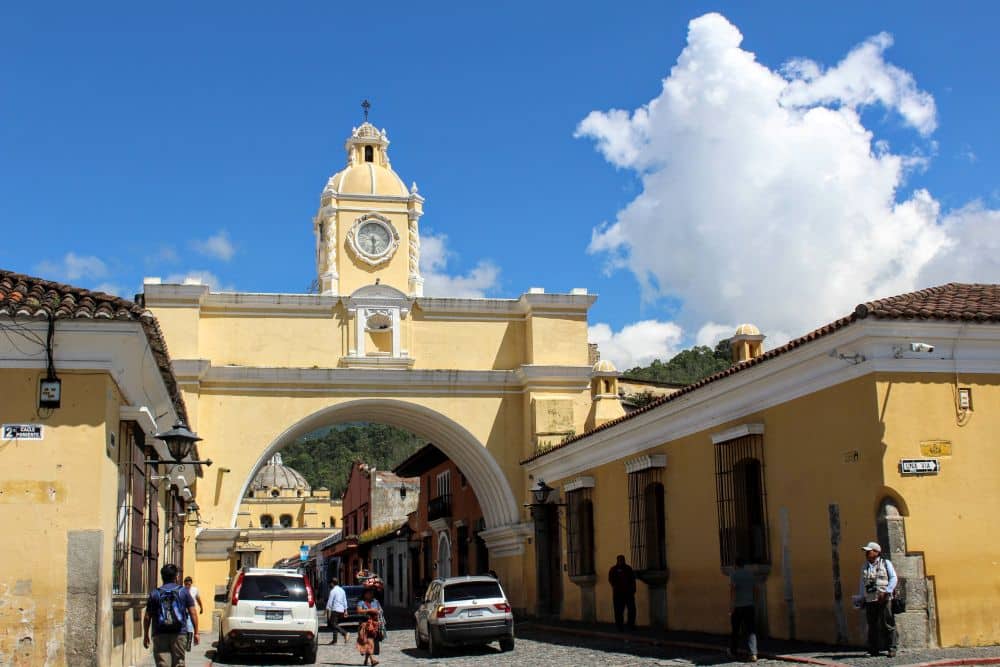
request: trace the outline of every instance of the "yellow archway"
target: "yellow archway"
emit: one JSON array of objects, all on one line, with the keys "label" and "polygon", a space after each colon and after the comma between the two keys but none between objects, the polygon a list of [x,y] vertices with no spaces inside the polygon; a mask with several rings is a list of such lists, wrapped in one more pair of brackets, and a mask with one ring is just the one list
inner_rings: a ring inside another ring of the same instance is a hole
[{"label": "yellow archway", "polygon": [[241,488],[231,514],[230,525],[236,527],[240,503],[257,473],[273,455],[299,438],[322,427],[351,422],[378,422],[408,430],[432,443],[448,456],[463,472],[477,495],[488,530],[519,523],[519,508],[506,477],[489,451],[464,427],[448,417],[427,407],[401,400],[381,398],[366,398],[347,402],[327,407],[311,414],[286,429],[263,450]]}]

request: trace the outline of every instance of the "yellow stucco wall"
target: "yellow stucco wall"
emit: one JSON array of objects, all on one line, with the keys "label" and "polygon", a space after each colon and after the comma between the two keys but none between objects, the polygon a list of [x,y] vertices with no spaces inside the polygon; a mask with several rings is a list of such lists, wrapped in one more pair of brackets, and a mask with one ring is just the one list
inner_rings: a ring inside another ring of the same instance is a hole
[{"label": "yellow stucco wall", "polygon": [[[743,423],[764,423],[765,470],[771,566],[766,586],[768,623],[772,636],[790,637],[789,606],[785,599],[786,576],[790,578],[797,638],[832,642],[836,639],[829,515],[829,505],[839,505],[842,537],[839,551],[846,623],[850,641],[863,644],[861,615],[850,607],[850,596],[857,591],[862,544],[876,538],[876,514],[880,500],[893,490],[906,506],[907,551],[923,553],[927,575],[934,578],[941,645],[994,644],[1000,637],[1000,598],[997,594],[998,547],[988,537],[1000,530],[1000,487],[994,482],[1000,454],[994,446],[1000,427],[1000,416],[986,406],[1000,405],[1000,379],[988,375],[963,378],[961,386],[972,387],[976,410],[962,427],[956,422],[953,379],[947,375],[867,375],[643,452],[668,455],[664,479],[666,496],[668,561],[668,623],[671,629],[728,632],[728,581],[720,569],[712,434]],[[617,553],[628,553],[628,491],[623,459],[579,474],[594,476],[595,539],[598,582],[596,590],[598,620],[612,621],[611,592],[605,576]],[[898,472],[899,458],[921,458],[920,441],[946,439],[954,442],[954,456],[943,458],[941,475],[903,478]],[[565,616],[580,618],[580,592],[565,576]],[[646,587],[639,583],[639,622],[648,622]],[[787,565],[783,555],[783,535],[788,545]],[[781,515],[787,514],[786,535]]]},{"label": "yellow stucco wall", "polygon": [[[884,472],[887,484],[905,502],[908,550],[924,552],[927,572],[935,581],[941,641],[943,645],[969,645],[992,644],[1000,641],[1000,543],[993,537],[1000,533],[1000,490],[996,472],[1000,466],[1000,450],[997,446],[1000,429],[1000,376],[970,375],[959,377],[957,386],[972,388],[973,410],[961,423],[955,411],[955,375],[938,374],[878,376],[878,409],[886,415]],[[943,439],[951,442],[954,454],[941,458],[941,472],[935,476],[903,477],[896,472],[899,458],[922,458],[920,442]]]},{"label": "yellow stucco wall", "polygon": [[[6,391],[0,406],[0,423],[43,423],[43,441],[0,441],[4,462],[0,477],[0,522],[7,526],[18,526],[18,539],[6,541],[0,553],[0,636],[0,664],[16,665],[65,664],[67,635],[68,531],[100,531],[99,580],[98,584],[97,655],[113,659],[110,664],[131,665],[142,651],[141,638],[130,635],[131,622],[126,622],[126,644],[112,647],[112,611],[111,600],[118,479],[116,462],[105,453],[109,435],[117,437],[120,394],[107,374],[62,372],[62,406],[40,416],[36,405],[39,370],[1,369],[0,384]],[[37,567],[41,558],[46,564],[42,570]]]}]

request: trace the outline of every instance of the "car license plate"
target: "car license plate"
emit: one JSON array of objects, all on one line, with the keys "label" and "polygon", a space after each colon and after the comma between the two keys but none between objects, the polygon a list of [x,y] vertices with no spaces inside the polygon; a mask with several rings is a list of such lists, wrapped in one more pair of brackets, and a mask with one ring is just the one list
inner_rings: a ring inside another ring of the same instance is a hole
[{"label": "car license plate", "polygon": [[269,610],[265,610],[265,620],[277,620],[279,621],[283,619],[283,611],[279,610],[275,611]]},{"label": "car license plate", "polygon": [[483,615],[483,611],[479,609],[469,610],[468,615],[470,617],[478,617]]}]

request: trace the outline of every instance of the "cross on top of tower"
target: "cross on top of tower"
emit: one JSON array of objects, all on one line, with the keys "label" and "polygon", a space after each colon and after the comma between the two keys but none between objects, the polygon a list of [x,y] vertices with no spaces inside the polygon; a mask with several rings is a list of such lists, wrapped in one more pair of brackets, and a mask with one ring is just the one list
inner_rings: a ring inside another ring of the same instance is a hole
[{"label": "cross on top of tower", "polygon": [[371,104],[368,99],[364,99],[361,105],[363,111],[364,117],[364,121],[367,122],[370,108],[371,108]]}]

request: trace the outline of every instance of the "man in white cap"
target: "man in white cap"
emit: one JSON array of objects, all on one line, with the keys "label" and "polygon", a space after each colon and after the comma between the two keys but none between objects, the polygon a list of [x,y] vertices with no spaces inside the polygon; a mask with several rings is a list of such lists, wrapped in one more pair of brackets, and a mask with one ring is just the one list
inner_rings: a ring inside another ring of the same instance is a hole
[{"label": "man in white cap", "polygon": [[882,551],[880,545],[874,541],[861,547],[866,555],[866,561],[862,569],[859,597],[864,599],[868,631],[867,647],[869,655],[878,655],[884,645],[887,649],[887,657],[895,657],[897,649],[898,638],[891,606],[891,600],[898,581],[897,575],[891,562],[882,557]]}]

